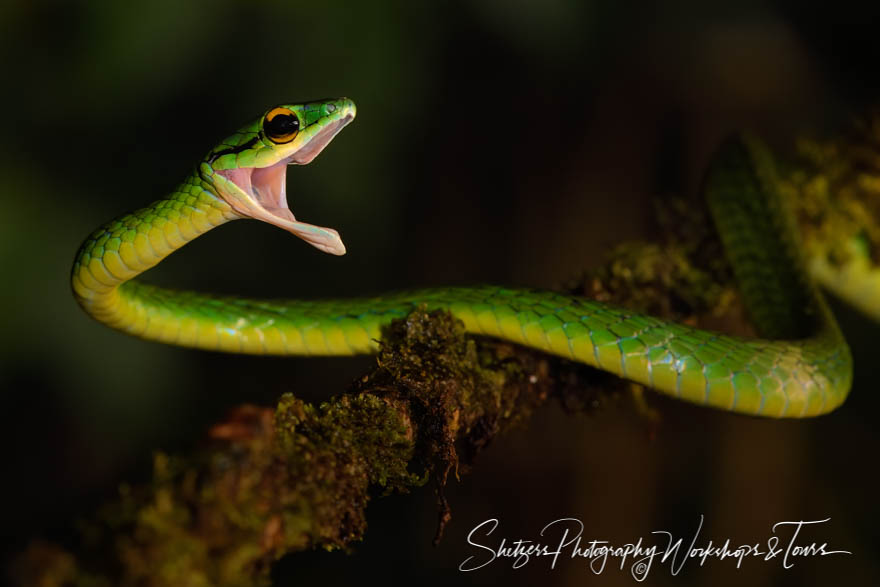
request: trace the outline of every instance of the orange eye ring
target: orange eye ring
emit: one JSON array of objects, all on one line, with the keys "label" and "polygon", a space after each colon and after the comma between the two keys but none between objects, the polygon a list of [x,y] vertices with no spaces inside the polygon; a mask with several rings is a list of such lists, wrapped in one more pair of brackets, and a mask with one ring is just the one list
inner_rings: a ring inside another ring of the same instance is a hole
[{"label": "orange eye ring", "polygon": [[287,108],[281,107],[276,107],[269,111],[265,116],[263,122],[263,132],[271,141],[277,144],[282,144],[291,142],[297,135],[300,127],[299,120],[295,113]]}]

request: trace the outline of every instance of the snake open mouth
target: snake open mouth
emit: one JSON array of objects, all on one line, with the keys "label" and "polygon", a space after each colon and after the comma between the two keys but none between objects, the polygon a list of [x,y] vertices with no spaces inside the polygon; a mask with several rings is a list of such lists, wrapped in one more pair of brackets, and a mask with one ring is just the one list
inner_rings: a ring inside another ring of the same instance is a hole
[{"label": "snake open mouth", "polygon": [[218,173],[236,185],[248,197],[244,201],[233,198],[230,203],[236,211],[250,217],[264,221],[289,231],[319,249],[330,254],[341,255],[346,253],[345,247],[337,231],[331,228],[317,226],[297,220],[289,207],[286,188],[286,173],[288,165],[304,165],[312,161],[353,118],[353,114],[331,122],[319,130],[299,149],[290,155],[269,166],[260,168],[251,167],[217,171]]}]

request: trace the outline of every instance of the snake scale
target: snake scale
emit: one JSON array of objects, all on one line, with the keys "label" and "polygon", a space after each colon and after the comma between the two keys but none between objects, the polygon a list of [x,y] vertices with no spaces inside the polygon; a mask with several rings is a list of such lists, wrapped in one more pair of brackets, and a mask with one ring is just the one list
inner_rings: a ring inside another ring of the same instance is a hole
[{"label": "snake scale", "polygon": [[271,301],[164,289],[132,280],[188,242],[231,219],[254,218],[285,229],[323,251],[341,256],[346,251],[337,231],[298,221],[287,206],[286,171],[289,164],[309,164],[356,115],[355,103],[346,98],[276,106],[217,145],[174,191],[150,205],[102,225],[83,242],[72,267],[72,287],[78,303],[96,320],[134,336],[163,343],[234,353],[285,355],[347,355],[376,352],[383,326],[422,305],[451,312],[472,333],[496,337],[602,369],[682,400],[746,414],[775,417],[803,417],[827,413],[843,403],[852,383],[852,359],[847,345],[823,297],[804,271],[791,214],[776,189],[772,159],[759,142],[744,136],[726,141],[712,161],[705,183],[705,195],[747,307],[762,338],[747,339],[706,331],[581,298],[553,292],[491,286],[428,289],[361,299]]}]

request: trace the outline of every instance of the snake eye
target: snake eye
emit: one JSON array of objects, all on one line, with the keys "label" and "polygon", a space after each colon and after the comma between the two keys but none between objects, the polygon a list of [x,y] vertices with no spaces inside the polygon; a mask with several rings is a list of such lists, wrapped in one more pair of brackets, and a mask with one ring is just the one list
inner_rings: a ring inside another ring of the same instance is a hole
[{"label": "snake eye", "polygon": [[299,121],[296,115],[286,108],[280,107],[273,109],[266,114],[263,123],[263,130],[267,137],[275,143],[280,144],[288,143],[294,139],[298,132],[299,128]]}]

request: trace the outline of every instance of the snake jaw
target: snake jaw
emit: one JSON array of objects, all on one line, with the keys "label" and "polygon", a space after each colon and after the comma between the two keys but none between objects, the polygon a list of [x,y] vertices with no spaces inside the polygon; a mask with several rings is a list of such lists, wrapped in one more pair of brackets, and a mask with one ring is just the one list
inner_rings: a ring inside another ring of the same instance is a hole
[{"label": "snake jaw", "polygon": [[[286,190],[286,174],[287,166],[292,163],[293,156],[267,167],[261,168],[253,168],[250,175],[251,193],[259,208],[259,212],[253,216],[290,232],[324,252],[336,255],[345,255],[346,249],[338,232],[334,229],[297,221],[288,204]],[[312,157],[318,154],[323,147],[322,145]]]},{"label": "snake jaw", "polygon": [[351,113],[343,117],[328,123],[322,128],[304,145],[291,156],[289,162],[292,164],[304,165],[310,163],[332,140],[345,126],[353,120],[355,114]]},{"label": "snake jaw", "polygon": [[237,193],[232,198],[228,192],[230,187],[221,182],[216,185],[229,204],[241,215],[264,221],[288,231],[324,252],[336,255],[345,255],[346,249],[338,232],[334,229],[297,221],[288,204],[286,190],[286,172],[288,165],[304,165],[310,163],[354,117],[354,111],[326,124],[292,153],[265,167],[243,167],[216,171],[219,175],[235,186]]},{"label": "snake jaw", "polygon": [[[286,170],[289,163],[287,158],[267,167],[261,168],[240,168],[216,172],[235,186],[239,192],[238,197],[225,198],[235,211],[241,215],[263,221],[288,231],[324,252],[336,255],[345,255],[346,249],[337,230],[298,221],[288,206],[286,194]],[[227,191],[226,185],[218,184],[221,193]]]}]

